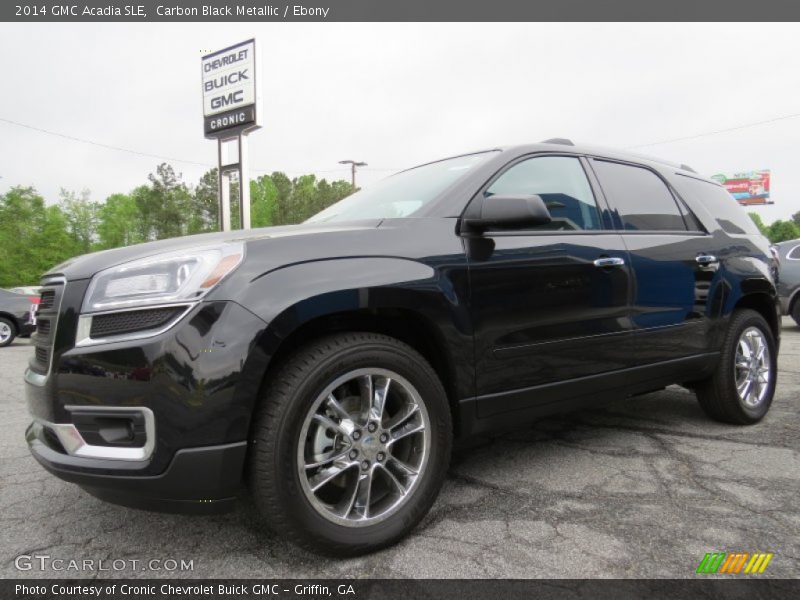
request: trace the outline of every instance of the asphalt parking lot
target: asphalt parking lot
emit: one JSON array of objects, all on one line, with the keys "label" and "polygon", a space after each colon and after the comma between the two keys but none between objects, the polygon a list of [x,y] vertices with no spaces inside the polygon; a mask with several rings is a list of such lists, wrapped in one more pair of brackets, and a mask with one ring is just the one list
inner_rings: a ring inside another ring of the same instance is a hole
[{"label": "asphalt parking lot", "polygon": [[[773,552],[774,557],[762,577],[800,577],[800,328],[785,318],[777,394],[771,411],[761,424],[744,428],[713,423],[703,415],[693,395],[677,387],[589,411],[545,420],[517,432],[480,440],[457,454],[440,498],[420,527],[399,546],[365,557],[340,561],[309,554],[250,527],[247,510],[216,517],[194,517],[151,513],[110,506],[47,474],[29,455],[22,435],[29,421],[24,400],[22,374],[32,348],[23,339],[0,351],[0,403],[3,426],[0,430],[0,577],[149,577],[268,578],[435,577],[520,578],[543,577],[691,577],[706,551]],[[125,570],[96,572],[17,570],[18,555],[47,555],[54,559],[127,560]],[[193,560],[193,571],[142,571],[141,564],[152,559]]]}]

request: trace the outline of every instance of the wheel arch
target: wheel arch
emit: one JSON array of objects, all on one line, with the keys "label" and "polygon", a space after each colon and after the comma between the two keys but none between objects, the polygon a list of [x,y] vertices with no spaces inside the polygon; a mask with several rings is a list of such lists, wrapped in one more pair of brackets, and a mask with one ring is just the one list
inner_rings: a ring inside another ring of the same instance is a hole
[{"label": "wheel arch", "polygon": [[765,292],[755,292],[741,296],[735,304],[734,309],[748,308],[757,312],[762,315],[770,327],[776,342],[780,337],[780,328],[781,326],[778,307],[777,309],[775,296]]},{"label": "wheel arch", "polygon": [[362,258],[355,259],[333,259],[289,266],[266,275],[249,286],[241,304],[268,324],[257,336],[243,367],[237,393],[242,401],[252,403],[251,418],[263,393],[265,383],[295,350],[314,339],[336,332],[367,332],[384,334],[404,342],[420,353],[430,364],[439,377],[446,392],[454,423],[457,430],[459,400],[474,393],[472,333],[467,311],[446,274],[431,266],[413,260],[384,257]]}]

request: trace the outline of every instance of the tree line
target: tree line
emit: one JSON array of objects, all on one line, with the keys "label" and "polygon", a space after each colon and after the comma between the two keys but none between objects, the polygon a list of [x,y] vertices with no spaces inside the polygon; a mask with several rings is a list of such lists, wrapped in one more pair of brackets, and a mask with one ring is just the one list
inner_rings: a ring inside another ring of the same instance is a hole
[{"label": "tree line", "polygon": [[797,213],[793,214],[790,220],[776,220],[769,225],[765,225],[760,216],[754,212],[750,212],[749,215],[763,235],[769,239],[772,244],[800,238],[800,210]]},{"label": "tree line", "polygon": [[[62,189],[57,203],[50,204],[32,187],[14,187],[0,197],[0,288],[37,284],[42,274],[57,264],[77,255],[144,242],[218,230],[218,169],[208,170],[194,186],[187,185],[170,164],[162,163],[148,177],[148,182],[127,193],[112,194],[103,202],[92,201],[88,189],[78,193]],[[253,227],[299,223],[353,192],[351,182],[319,180],[313,174],[290,178],[280,171],[250,181],[251,207],[251,223]],[[232,225],[238,224],[239,206],[232,200]],[[236,198],[238,183],[234,183],[231,197]]]}]

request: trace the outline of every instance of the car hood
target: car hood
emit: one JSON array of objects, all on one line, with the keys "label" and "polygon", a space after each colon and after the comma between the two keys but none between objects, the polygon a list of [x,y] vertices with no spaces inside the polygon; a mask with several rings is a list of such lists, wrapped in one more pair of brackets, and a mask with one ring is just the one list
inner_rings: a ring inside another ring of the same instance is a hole
[{"label": "car hood", "polygon": [[324,233],[354,231],[377,228],[381,219],[342,223],[314,223],[260,228],[256,229],[202,234],[162,240],[87,254],[72,258],[50,269],[43,277],[62,276],[69,280],[76,280],[90,278],[99,271],[128,262],[166,252],[207,246],[230,241],[243,241],[247,243],[299,236],[310,236]]}]

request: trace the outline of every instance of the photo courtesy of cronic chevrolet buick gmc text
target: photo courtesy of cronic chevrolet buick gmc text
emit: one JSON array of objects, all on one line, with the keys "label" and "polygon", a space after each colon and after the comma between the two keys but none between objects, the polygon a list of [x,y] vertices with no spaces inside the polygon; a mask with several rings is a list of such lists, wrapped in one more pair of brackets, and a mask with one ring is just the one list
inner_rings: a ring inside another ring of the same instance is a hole
[{"label": "photo courtesy of cronic chevrolet buick gmc text", "polygon": [[447,471],[453,439],[513,426],[553,413],[680,384],[696,392],[701,407],[711,418],[731,424],[752,424],[765,417],[774,396],[780,324],[769,246],[741,207],[722,187],[685,166],[558,141],[491,150],[438,161],[401,172],[338,202],[302,224],[165,240],[78,257],[54,268],[43,277],[34,355],[25,376],[32,423],[26,433],[31,452],[47,470],[103,499],[130,506],[172,511],[216,512],[230,507],[238,496],[247,496],[265,523],[285,537],[314,550],[341,556],[367,552],[397,541],[417,524],[434,503]]}]

